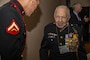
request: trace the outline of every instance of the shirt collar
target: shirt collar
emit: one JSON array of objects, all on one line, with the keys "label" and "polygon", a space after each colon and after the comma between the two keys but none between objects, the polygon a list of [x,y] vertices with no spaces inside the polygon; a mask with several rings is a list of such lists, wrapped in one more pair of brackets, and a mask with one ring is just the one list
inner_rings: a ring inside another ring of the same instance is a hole
[{"label": "shirt collar", "polygon": [[78,13],[74,11],[73,12],[77,17],[78,15]]}]

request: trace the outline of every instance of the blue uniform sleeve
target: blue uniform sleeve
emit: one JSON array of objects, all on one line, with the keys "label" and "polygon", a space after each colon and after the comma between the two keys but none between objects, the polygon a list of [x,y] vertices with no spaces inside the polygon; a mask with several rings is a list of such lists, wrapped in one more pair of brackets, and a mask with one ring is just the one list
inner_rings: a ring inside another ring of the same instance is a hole
[{"label": "blue uniform sleeve", "polygon": [[22,26],[24,26],[21,22],[21,17],[20,16],[15,9],[15,8],[10,7],[7,5],[8,6],[3,6],[0,10],[0,52],[2,60],[12,60],[16,58],[21,55],[23,48],[25,40],[24,35],[20,30],[22,29],[20,28],[25,28]]},{"label": "blue uniform sleeve", "polygon": [[43,39],[41,43],[40,54],[40,60],[48,60],[48,56],[49,44],[47,36],[47,28],[45,28],[44,33]]}]

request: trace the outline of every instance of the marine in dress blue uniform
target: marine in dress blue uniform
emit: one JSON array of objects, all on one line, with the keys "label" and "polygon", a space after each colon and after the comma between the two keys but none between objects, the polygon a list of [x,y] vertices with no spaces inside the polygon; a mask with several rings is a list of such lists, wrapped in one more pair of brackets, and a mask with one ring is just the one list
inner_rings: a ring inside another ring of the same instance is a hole
[{"label": "marine in dress blue uniform", "polygon": [[40,54],[40,59],[43,60],[87,60],[86,53],[83,45],[83,41],[81,40],[82,34],[80,27],[76,25],[70,24],[65,27],[66,28],[61,29],[57,27],[55,23],[51,23],[47,25],[44,30],[44,35],[43,39],[41,43]]},{"label": "marine in dress blue uniform", "polygon": [[21,60],[21,56],[25,45],[26,33],[25,24],[23,20],[24,19],[23,15],[24,17],[24,11],[22,7],[18,1],[16,0],[11,0],[11,1],[7,3],[1,7],[0,8],[0,52],[1,60]]}]

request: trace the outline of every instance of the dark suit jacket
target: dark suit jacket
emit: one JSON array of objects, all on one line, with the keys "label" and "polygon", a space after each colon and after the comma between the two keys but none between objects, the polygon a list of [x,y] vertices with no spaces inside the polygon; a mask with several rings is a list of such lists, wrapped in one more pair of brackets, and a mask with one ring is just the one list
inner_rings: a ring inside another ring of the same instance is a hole
[{"label": "dark suit jacket", "polygon": [[72,12],[71,13],[71,17],[69,21],[71,24],[76,24],[80,26],[85,24],[85,22],[82,18],[81,21],[79,21],[76,15]]},{"label": "dark suit jacket", "polygon": [[81,27],[83,31],[83,39],[84,41],[88,40],[89,35],[88,32],[88,26],[89,26],[87,21],[87,23],[83,20],[85,19],[81,19],[81,21],[79,21],[76,15],[72,12],[71,13],[71,17],[69,21],[71,24],[75,24]]}]

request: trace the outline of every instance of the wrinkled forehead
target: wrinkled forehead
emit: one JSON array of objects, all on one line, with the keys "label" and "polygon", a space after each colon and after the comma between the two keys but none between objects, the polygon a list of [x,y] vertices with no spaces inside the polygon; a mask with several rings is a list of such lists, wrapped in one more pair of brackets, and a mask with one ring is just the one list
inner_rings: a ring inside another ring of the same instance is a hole
[{"label": "wrinkled forehead", "polygon": [[41,1],[39,0],[34,0],[37,1]]},{"label": "wrinkled forehead", "polygon": [[62,12],[62,11],[66,12],[67,10],[63,8],[58,8],[57,7],[56,12]]},{"label": "wrinkled forehead", "polygon": [[67,10],[62,8],[58,8],[55,10],[55,14],[65,14],[63,15],[67,14]]}]

